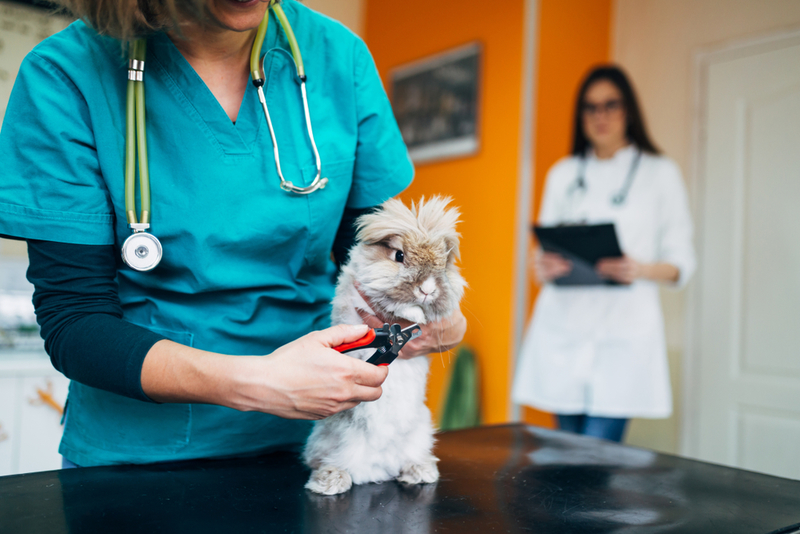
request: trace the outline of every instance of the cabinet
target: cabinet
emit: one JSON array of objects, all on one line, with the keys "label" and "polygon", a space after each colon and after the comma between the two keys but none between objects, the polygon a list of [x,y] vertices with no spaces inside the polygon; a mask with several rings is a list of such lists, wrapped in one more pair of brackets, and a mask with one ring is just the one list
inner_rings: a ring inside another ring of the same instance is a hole
[{"label": "cabinet", "polygon": [[[53,368],[47,355],[42,351],[0,351],[0,476],[21,473],[57,469],[61,468],[61,458],[58,452],[58,447],[62,433],[61,416],[57,408],[65,405],[69,380]],[[39,389],[55,402],[51,403],[44,401]]]}]

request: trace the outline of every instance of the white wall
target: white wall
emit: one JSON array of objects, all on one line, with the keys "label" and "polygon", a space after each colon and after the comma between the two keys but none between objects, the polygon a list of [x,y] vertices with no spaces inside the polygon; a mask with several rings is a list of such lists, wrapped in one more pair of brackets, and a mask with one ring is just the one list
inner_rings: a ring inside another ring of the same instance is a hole
[{"label": "white wall", "polygon": [[[728,42],[741,40],[800,26],[800,0],[616,0],[612,50],[612,56],[630,75],[641,99],[650,132],[656,143],[669,156],[676,160],[684,173],[693,205],[694,178],[691,173],[693,123],[694,119],[694,55],[700,50],[716,47]],[[685,343],[686,293],[662,292],[677,413],[670,420],[654,421],[635,421],[630,430],[628,442],[669,452],[678,452],[681,405],[681,358]]]}]

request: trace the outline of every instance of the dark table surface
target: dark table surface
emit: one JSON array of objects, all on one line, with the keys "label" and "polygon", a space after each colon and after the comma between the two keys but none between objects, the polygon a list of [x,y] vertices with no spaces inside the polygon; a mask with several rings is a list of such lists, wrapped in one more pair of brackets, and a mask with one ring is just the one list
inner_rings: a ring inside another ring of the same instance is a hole
[{"label": "dark table surface", "polygon": [[341,496],[316,496],[302,489],[308,475],[295,454],[281,453],[246,459],[193,461],[159,466],[129,466],[86,468],[0,477],[0,533],[192,533],[246,533],[257,532],[334,533],[521,532],[570,534],[655,532],[660,533],[795,533],[800,527],[800,482],[689,460],[566,433],[516,425],[472,429],[441,434],[436,448],[442,476],[437,484],[406,487],[394,482],[357,486]]}]

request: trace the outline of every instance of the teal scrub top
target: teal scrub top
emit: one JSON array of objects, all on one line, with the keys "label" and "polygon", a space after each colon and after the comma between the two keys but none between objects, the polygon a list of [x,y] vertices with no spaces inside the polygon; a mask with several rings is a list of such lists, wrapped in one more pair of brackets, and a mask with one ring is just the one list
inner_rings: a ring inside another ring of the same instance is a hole
[{"label": "teal scrub top", "polygon": [[[163,243],[163,261],[153,272],[139,273],[120,263],[117,278],[125,319],[184,345],[230,355],[263,355],[311,331],[328,327],[336,269],[329,256],[344,209],[374,206],[401,192],[412,180],[413,169],[375,66],[364,43],[343,26],[295,2],[284,0],[284,8],[298,39],[308,78],[308,102],[327,187],[308,196],[281,191],[268,129],[255,89],[249,83],[236,123],[232,123],[212,93],[164,33],[148,37],[145,82],[152,202],[152,231]],[[77,244],[119,246],[131,234],[126,224],[123,174],[127,62],[118,41],[100,36],[80,21],[40,44],[26,57],[15,83],[0,134],[2,186],[0,190],[0,233],[25,238]],[[138,401],[72,381],[69,392],[68,415],[59,452],[81,466],[165,461],[250,454],[303,444],[311,423],[203,404],[157,404]],[[309,185],[317,172],[305,125],[299,84],[286,38],[273,14],[265,42],[265,93],[279,145],[283,174],[296,184]]]}]

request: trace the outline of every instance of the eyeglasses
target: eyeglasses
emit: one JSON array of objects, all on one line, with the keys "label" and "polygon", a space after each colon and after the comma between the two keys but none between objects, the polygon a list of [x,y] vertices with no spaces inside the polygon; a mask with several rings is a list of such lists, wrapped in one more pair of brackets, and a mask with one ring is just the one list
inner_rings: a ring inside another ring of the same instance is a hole
[{"label": "eyeglasses", "polygon": [[596,103],[584,102],[581,107],[582,112],[586,115],[591,116],[595,116],[601,114],[613,115],[617,114],[623,110],[623,102],[619,99],[613,99],[615,100],[610,100],[600,103]]}]

